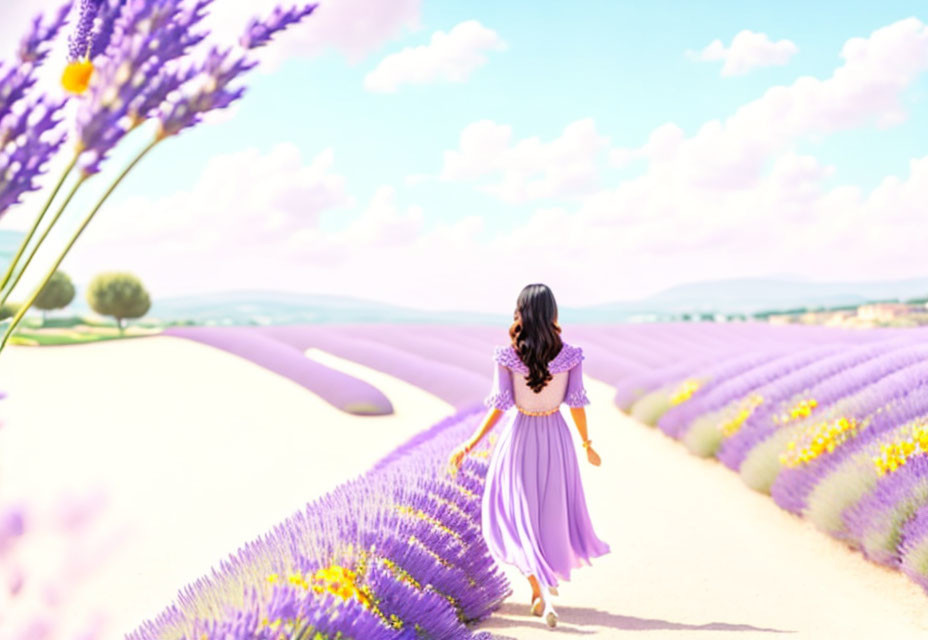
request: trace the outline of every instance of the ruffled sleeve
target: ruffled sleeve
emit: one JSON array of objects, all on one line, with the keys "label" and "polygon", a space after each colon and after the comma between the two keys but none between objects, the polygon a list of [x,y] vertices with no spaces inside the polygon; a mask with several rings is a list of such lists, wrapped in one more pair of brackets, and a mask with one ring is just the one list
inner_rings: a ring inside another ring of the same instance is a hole
[{"label": "ruffled sleeve", "polygon": [[574,363],[569,370],[568,377],[567,388],[565,394],[564,403],[570,407],[577,408],[590,404],[583,382],[582,361],[584,358],[582,351],[579,347],[574,347],[577,353],[574,359]]},{"label": "ruffled sleeve", "polygon": [[494,355],[494,376],[490,392],[483,401],[486,407],[498,409],[504,411],[514,406],[512,375],[510,371],[501,361],[499,349]]}]

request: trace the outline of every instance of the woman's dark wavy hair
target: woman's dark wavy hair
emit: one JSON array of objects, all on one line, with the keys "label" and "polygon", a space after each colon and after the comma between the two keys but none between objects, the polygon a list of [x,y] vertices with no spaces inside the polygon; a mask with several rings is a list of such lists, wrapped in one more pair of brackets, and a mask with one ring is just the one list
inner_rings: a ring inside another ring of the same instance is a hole
[{"label": "woman's dark wavy hair", "polygon": [[528,285],[519,293],[514,314],[514,321],[509,330],[513,346],[522,361],[529,368],[529,375],[525,376],[528,385],[535,393],[539,393],[553,377],[548,368],[548,363],[558,355],[563,345],[560,335],[561,329],[557,322],[557,305],[553,294],[547,285],[538,283]]}]

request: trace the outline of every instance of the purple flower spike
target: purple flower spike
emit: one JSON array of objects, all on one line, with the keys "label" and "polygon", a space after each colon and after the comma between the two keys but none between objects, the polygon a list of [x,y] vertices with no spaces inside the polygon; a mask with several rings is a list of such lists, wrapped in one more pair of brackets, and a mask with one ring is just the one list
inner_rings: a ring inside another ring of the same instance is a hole
[{"label": "purple flower spike", "polygon": [[205,16],[205,10],[212,0],[199,0],[189,9],[182,0],[166,0],[158,3],[133,0],[125,4],[114,25],[112,39],[91,83],[89,94],[82,103],[78,116],[79,149],[83,155],[81,165],[85,174],[97,173],[107,154],[135,124],[144,119],[151,110],[152,96],[166,95],[176,87],[155,81],[154,89],[149,79],[166,77],[166,67],[186,54],[190,48],[202,41],[206,34],[193,31]]},{"label": "purple flower spike", "polygon": [[[203,75],[202,84],[177,100],[163,104],[158,117],[161,121],[160,137],[164,138],[178,133],[201,122],[203,115],[211,111],[228,107],[245,93],[243,88],[229,88],[232,82],[256,66],[257,62],[247,59],[242,54],[232,55],[232,50],[213,47],[201,67],[187,72],[188,78]],[[252,50],[265,45],[278,33],[298,23],[316,9],[317,4],[309,4],[301,8],[295,7],[285,10],[278,6],[266,20],[252,19],[238,43],[246,50]]]},{"label": "purple flower spike", "polygon": [[35,71],[47,57],[49,43],[57,36],[72,5],[66,3],[49,25],[44,25],[41,14],[33,20],[30,30],[21,42],[17,55],[18,64],[5,65],[0,60],[0,132],[2,132],[4,119],[9,115],[14,105],[23,100],[36,81]]},{"label": "purple flower spike", "polygon": [[285,10],[279,5],[268,18],[263,21],[254,17],[249,23],[239,42],[243,48],[251,50],[265,45],[270,42],[276,33],[284,30],[290,26],[298,23],[305,17],[309,15],[317,8],[318,4],[309,4],[301,8],[295,7]]},{"label": "purple flower spike", "polygon": [[45,166],[60,148],[65,139],[63,133],[55,137],[54,130],[60,121],[58,117],[65,102],[49,103],[41,98],[21,115],[15,117],[11,114],[0,122],[0,183],[0,218],[12,206],[19,203],[24,194],[39,188],[37,180],[45,171]]},{"label": "purple flower spike", "polygon": [[35,71],[47,57],[49,44],[61,30],[71,6],[69,2],[61,7],[47,25],[39,15],[34,19],[30,30],[21,42],[17,55],[19,65],[0,65],[0,217],[13,205],[20,202],[22,195],[38,188],[37,178],[44,173],[46,164],[63,143],[63,137],[54,138],[54,131],[60,121],[58,115],[65,102],[52,102],[43,97],[30,99],[29,94],[36,81]]},{"label": "purple flower spike", "polygon": [[484,619],[512,593],[507,580],[491,556],[480,531],[480,500],[488,465],[477,457],[466,460],[457,481],[446,476],[443,459],[450,448],[473,430],[485,411],[477,404],[435,425],[393,452],[371,471],[314,501],[262,537],[247,543],[215,570],[179,591],[177,602],[127,636],[127,640],[152,640],[170,635],[187,638],[248,638],[254,640],[326,637],[359,640],[414,640],[421,639],[476,640],[487,635],[472,633],[469,623]]},{"label": "purple flower spike", "polygon": [[79,17],[69,41],[69,60],[74,61],[89,57],[93,27],[98,13],[104,0],[80,0]]},{"label": "purple flower spike", "polygon": [[93,59],[104,53],[112,38],[114,30],[115,23],[127,0],[103,0],[97,14],[97,27],[91,39],[89,55]]},{"label": "purple flower spike", "polygon": [[[161,123],[160,137],[167,137],[200,123],[204,114],[217,109],[225,108],[244,95],[244,88],[229,89],[228,85],[237,78],[256,66],[257,62],[248,60],[241,56],[236,56],[230,60],[231,49],[221,50],[213,46],[200,72],[203,76],[203,86],[189,95],[182,96],[179,100],[162,105],[159,116]],[[189,75],[199,75],[188,71]]]},{"label": "purple flower spike", "polygon": [[43,26],[42,15],[36,16],[33,21],[31,29],[21,41],[18,56],[21,62],[39,66],[47,57],[49,50],[45,45],[53,41],[66,22],[73,3],[69,1],[60,7],[50,24]]},{"label": "purple flower spike", "polygon": [[79,17],[69,41],[69,61],[73,62],[86,59],[91,60],[104,53],[113,36],[116,21],[127,0],[80,0]]}]

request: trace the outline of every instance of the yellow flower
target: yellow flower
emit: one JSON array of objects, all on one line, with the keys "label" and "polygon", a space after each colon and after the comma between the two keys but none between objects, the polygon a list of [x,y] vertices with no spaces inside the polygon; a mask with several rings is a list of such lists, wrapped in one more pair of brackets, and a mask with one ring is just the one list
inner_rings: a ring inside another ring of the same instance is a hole
[{"label": "yellow flower", "polygon": [[702,385],[701,381],[693,379],[688,379],[683,382],[675,393],[672,395],[670,400],[672,405],[677,405],[689,400],[692,396]]},{"label": "yellow flower", "polygon": [[786,450],[780,455],[780,461],[787,466],[794,467],[814,460],[826,451],[830,453],[855,434],[858,424],[855,418],[840,417],[834,420],[815,423],[806,428],[797,441],[791,441],[786,444]]},{"label": "yellow flower", "polygon": [[918,421],[911,429],[911,435],[901,437],[893,442],[880,444],[880,455],[873,458],[873,462],[876,470],[879,475],[894,471],[903,466],[913,457],[917,455],[928,453],[928,427]]},{"label": "yellow flower", "polygon": [[394,509],[401,513],[426,521],[435,528],[440,530],[450,535],[459,540],[461,539],[461,534],[451,529],[434,517],[419,509],[404,505],[394,505]]},{"label": "yellow flower", "polygon": [[93,64],[88,60],[79,60],[68,64],[64,69],[61,80],[62,85],[66,91],[75,94],[83,94],[87,89],[94,70]]},{"label": "yellow flower", "polygon": [[790,409],[788,420],[796,420],[802,418],[808,417],[817,405],[817,401],[813,398],[803,399]]},{"label": "yellow flower", "polygon": [[737,433],[759,405],[763,403],[763,398],[757,394],[752,394],[742,400],[738,410],[734,417],[722,423],[719,427],[723,433],[724,437],[730,437]]}]

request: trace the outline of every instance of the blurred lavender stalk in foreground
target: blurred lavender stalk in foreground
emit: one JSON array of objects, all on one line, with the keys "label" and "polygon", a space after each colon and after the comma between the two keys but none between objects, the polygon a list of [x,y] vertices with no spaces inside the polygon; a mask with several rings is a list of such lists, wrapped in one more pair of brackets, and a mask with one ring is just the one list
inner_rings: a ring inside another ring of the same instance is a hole
[{"label": "blurred lavender stalk in foreground", "polygon": [[[104,166],[110,152],[130,133],[152,119],[157,122],[157,132],[118,175],[76,229],[40,283],[20,307],[0,339],[1,353],[26,313],[90,221],[129,172],[159,143],[201,123],[206,113],[225,108],[243,96],[245,88],[236,82],[258,64],[248,53],[269,43],[276,34],[300,22],[315,10],[316,3],[288,9],[277,8],[265,19],[251,19],[236,46],[210,45],[204,60],[195,60],[191,48],[209,40],[210,32],[198,29],[212,0],[81,0],[74,30],[69,40],[70,61],[62,74],[62,86],[80,99],[73,135],[75,142],[74,154],[0,283],[0,305],[6,300],[46,237],[67,208],[77,191]],[[25,189],[33,189],[45,163],[60,149],[64,137],[41,144],[30,142],[58,124],[54,116],[62,107],[54,101],[47,117],[35,121],[26,119],[7,126],[22,128],[19,156],[8,162],[19,171],[7,186],[0,178],[0,216]],[[20,57],[41,62],[45,54],[38,48],[56,37],[70,10],[70,3],[61,9],[52,25],[46,28],[38,18],[21,48]],[[31,99],[25,96],[34,84],[34,76],[20,77],[10,70],[10,79],[0,80],[0,97],[9,94],[10,105],[24,101],[31,113],[48,106],[46,97]],[[25,260],[26,248],[67,180],[76,168],[79,174]]]}]

